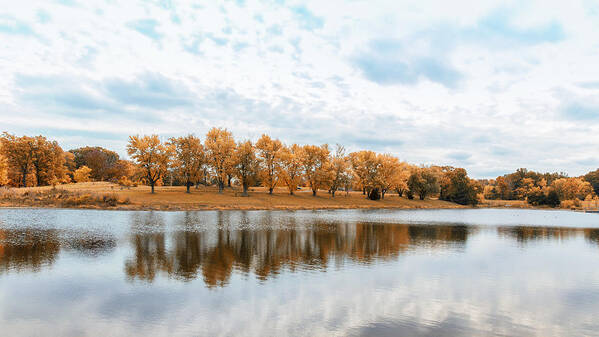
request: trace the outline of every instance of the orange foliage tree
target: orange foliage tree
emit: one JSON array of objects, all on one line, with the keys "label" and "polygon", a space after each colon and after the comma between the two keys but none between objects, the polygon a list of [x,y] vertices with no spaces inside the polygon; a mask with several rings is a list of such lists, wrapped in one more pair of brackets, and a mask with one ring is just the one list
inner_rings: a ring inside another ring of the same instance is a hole
[{"label": "orange foliage tree", "polygon": [[212,169],[217,180],[219,190],[219,194],[223,192],[228,173],[232,171],[233,165],[233,157],[236,145],[232,133],[225,129],[219,128],[213,128],[206,134],[205,145],[207,157],[207,162]]},{"label": "orange foliage tree", "polygon": [[168,169],[172,150],[170,146],[163,144],[157,135],[143,136],[129,136],[129,142],[127,146],[127,152],[143,170],[146,178],[151,187],[151,193],[154,193],[154,188],[156,184]]}]

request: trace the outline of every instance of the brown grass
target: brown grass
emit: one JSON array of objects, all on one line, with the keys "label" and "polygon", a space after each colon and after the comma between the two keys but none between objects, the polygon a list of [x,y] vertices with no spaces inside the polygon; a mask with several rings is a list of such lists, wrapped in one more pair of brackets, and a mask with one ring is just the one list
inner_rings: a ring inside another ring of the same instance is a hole
[{"label": "brown grass", "polygon": [[[118,185],[105,182],[94,182],[63,185],[58,186],[55,191],[75,196],[87,195],[96,196],[113,195],[117,202],[114,206],[101,202],[96,198],[94,202],[61,202],[60,198],[56,199],[47,198],[42,202],[20,202],[24,200],[30,200],[33,194],[57,193],[50,187],[44,187],[13,189],[8,190],[11,196],[7,198],[0,197],[0,206],[64,207],[83,208],[100,208],[172,210],[184,210],[237,209],[248,210],[271,209],[293,210],[302,209],[345,209],[368,208],[460,208],[465,207],[454,203],[432,199],[422,200],[410,200],[391,194],[387,194],[384,200],[374,201],[366,199],[360,192],[351,192],[348,196],[343,192],[338,192],[334,199],[325,191],[320,191],[315,198],[308,189],[297,191],[295,195],[289,195],[287,190],[283,188],[276,188],[274,195],[269,195],[264,188],[251,188],[249,197],[241,197],[238,188],[227,188],[223,194],[219,194],[215,187],[202,187],[198,189],[192,188],[191,194],[187,194],[184,187],[156,187],[156,193],[151,195],[149,186],[133,187],[129,189],[123,188]],[[18,196],[27,194],[27,198]],[[57,200],[54,204],[51,200]]]},{"label": "brown grass", "polygon": [[120,205],[128,205],[131,201],[121,197],[116,193],[97,193],[81,190],[54,188],[37,188],[15,189],[0,188],[0,206],[5,207],[48,207],[71,208],[115,208]]}]

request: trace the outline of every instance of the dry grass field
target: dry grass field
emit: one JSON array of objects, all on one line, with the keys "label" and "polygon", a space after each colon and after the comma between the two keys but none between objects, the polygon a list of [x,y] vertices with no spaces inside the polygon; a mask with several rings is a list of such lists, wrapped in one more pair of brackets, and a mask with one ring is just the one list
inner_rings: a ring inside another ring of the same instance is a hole
[{"label": "dry grass field", "polygon": [[[360,192],[352,192],[348,195],[338,191],[334,199],[325,191],[320,191],[315,198],[309,189],[298,190],[292,197],[285,188],[277,188],[272,196],[263,188],[251,188],[249,197],[242,197],[238,188],[227,188],[223,194],[218,194],[216,187],[208,187],[192,188],[190,195],[185,192],[185,188],[181,186],[172,187],[168,186],[156,187],[156,194],[151,194],[149,186],[140,186],[127,189],[115,184],[104,182],[94,182],[62,185],[57,186],[55,190],[51,187],[43,187],[12,189],[0,192],[0,207],[48,207],[93,208],[152,210],[213,210],[238,209],[249,210],[272,209],[294,210],[299,209],[341,209],[364,208],[461,208],[465,206],[449,202],[431,199],[423,200],[411,200],[400,198],[395,194],[387,194],[384,200],[374,201],[366,199]],[[68,202],[64,202],[54,195],[72,195]],[[52,204],[52,198],[59,201]],[[83,200],[79,205],[76,200]]]}]

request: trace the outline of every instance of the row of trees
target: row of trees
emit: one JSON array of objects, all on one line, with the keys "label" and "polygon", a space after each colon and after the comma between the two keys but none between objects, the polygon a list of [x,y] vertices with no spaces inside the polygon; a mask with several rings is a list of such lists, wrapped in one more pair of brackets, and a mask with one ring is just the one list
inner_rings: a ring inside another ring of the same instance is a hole
[{"label": "row of trees", "polygon": [[255,144],[248,140],[236,143],[231,132],[225,129],[213,128],[207,133],[204,141],[193,135],[172,138],[163,143],[157,135],[145,136],[131,136],[127,147],[128,153],[144,171],[145,178],[154,192],[154,187],[171,169],[187,188],[187,193],[194,184],[205,183],[212,179],[221,191],[234,180],[241,186],[243,195],[248,195],[248,187],[261,184],[272,194],[276,186],[286,186],[291,195],[301,185],[309,186],[314,196],[320,190],[328,190],[333,197],[338,190],[360,189],[371,200],[383,199],[388,191],[394,191],[400,196],[405,195],[411,199],[416,195],[422,200],[433,193],[439,193],[442,199],[465,204],[476,204],[479,185],[468,177],[465,170],[451,167],[417,167],[406,163],[388,154],[378,154],[372,151],[358,151],[347,154],[345,148],[338,144],[333,150],[327,145],[287,145],[264,134]]},{"label": "row of trees", "polygon": [[511,200],[524,200],[533,205],[547,205],[554,207],[567,200],[574,202],[596,198],[599,187],[599,170],[591,172],[584,176],[580,177],[569,177],[564,173],[540,173],[521,168],[512,173],[489,180],[481,180],[481,184],[484,185],[484,198],[492,200],[494,199]]},{"label": "row of trees", "polygon": [[33,137],[24,136],[20,137],[5,133],[0,138],[0,185],[25,186],[35,186],[94,180],[119,182],[125,184],[139,181],[150,185],[153,194],[156,185],[167,183],[186,186],[189,194],[192,186],[201,184],[218,186],[219,192],[234,183],[242,187],[242,194],[247,196],[249,187],[263,185],[271,195],[276,187],[286,187],[291,195],[301,186],[308,186],[315,196],[319,190],[327,190],[333,198],[338,191],[360,190],[368,198],[375,200],[383,198],[391,191],[401,196],[423,199],[437,193],[441,199],[466,204],[475,204],[481,188],[478,183],[468,178],[466,170],[452,167],[420,167],[408,164],[389,154],[381,154],[370,151],[360,151],[349,153],[340,144],[331,149],[328,145],[287,145],[264,134],[255,143],[249,140],[236,142],[231,132],[225,129],[213,128],[208,132],[203,140],[193,135],[174,137],[164,142],[156,135],[130,137],[127,147],[127,153],[133,161],[124,160],[115,152],[99,147],[83,147],[64,152],[56,142],[52,142],[41,136]]}]

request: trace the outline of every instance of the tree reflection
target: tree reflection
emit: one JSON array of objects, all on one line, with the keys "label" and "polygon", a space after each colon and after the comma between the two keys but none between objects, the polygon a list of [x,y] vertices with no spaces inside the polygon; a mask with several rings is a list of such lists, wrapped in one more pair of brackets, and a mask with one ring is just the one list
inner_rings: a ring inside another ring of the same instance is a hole
[{"label": "tree reflection", "polygon": [[584,235],[587,241],[594,244],[599,245],[599,229],[584,229]]},{"label": "tree reflection", "polygon": [[345,259],[367,264],[379,259],[388,259],[410,249],[416,249],[421,246],[432,247],[463,247],[467,239],[469,229],[465,226],[435,226],[397,225],[366,223],[350,224],[316,224],[306,227],[289,224],[277,227],[270,224],[268,216],[261,220],[268,225],[261,224],[250,228],[228,226],[228,219],[217,216],[217,225],[211,230],[199,230],[187,224],[189,219],[184,219],[184,230],[174,231],[167,241],[164,232],[148,231],[138,231],[132,236],[133,256],[125,262],[125,269],[129,280],[137,279],[152,282],[160,272],[167,276],[187,281],[196,279],[200,274],[208,287],[224,286],[228,283],[233,272],[254,273],[258,279],[265,280],[278,274],[284,269],[294,271],[298,268],[304,269],[325,270],[333,264],[342,264]]},{"label": "tree reflection", "polygon": [[579,228],[572,228],[562,227],[558,228],[552,227],[538,227],[517,226],[513,227],[499,227],[498,230],[499,235],[516,239],[517,242],[524,244],[534,241],[543,240],[566,240],[577,236],[583,230]]},{"label": "tree reflection", "polygon": [[60,243],[55,230],[35,230],[31,229],[19,230],[12,230],[0,229],[0,273],[15,271],[31,271],[36,272],[40,271],[42,266],[51,265],[55,261],[60,249]]}]

